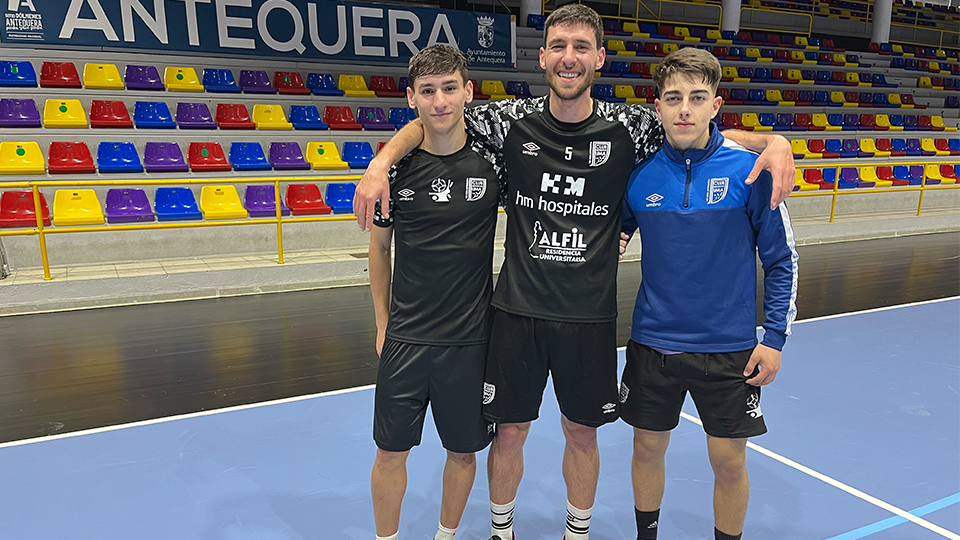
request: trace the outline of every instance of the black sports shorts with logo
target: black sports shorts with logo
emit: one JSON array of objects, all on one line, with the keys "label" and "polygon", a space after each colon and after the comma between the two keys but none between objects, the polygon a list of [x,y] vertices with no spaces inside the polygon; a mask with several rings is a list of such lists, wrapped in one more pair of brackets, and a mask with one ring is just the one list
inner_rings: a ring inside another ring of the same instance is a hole
[{"label": "black sports shorts with logo", "polygon": [[600,323],[566,323],[532,318],[513,314],[497,309],[494,314],[483,392],[483,416],[496,423],[521,423],[535,420],[538,416],[548,374],[552,374],[555,393],[562,413],[571,421],[595,428],[618,418],[616,321]]},{"label": "black sports shorts with logo", "polygon": [[451,452],[468,453],[483,450],[492,440],[493,426],[483,419],[481,410],[484,369],[488,345],[450,346],[417,345],[396,341],[386,338],[381,353],[375,394],[374,439],[379,448],[386,451],[400,452],[409,450],[420,443],[427,405],[431,404],[434,419],[443,447]]},{"label": "black sports shorts with logo", "polygon": [[688,390],[698,410],[706,434],[720,438],[745,438],[763,434],[767,431],[760,406],[760,388],[747,384],[746,380],[758,374],[759,368],[748,378],[742,374],[754,349],[727,353],[683,353],[666,356],[651,348],[630,340],[626,350],[626,362],[620,390],[620,417],[633,427],[653,431],[670,431],[678,425],[682,406]]}]

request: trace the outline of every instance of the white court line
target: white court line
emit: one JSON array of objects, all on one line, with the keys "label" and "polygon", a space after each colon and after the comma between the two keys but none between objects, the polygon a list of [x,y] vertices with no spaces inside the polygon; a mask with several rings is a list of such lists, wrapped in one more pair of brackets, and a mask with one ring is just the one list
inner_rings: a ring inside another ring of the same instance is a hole
[{"label": "white court line", "polygon": [[141,421],[60,434],[8,442],[0,444],[1,449],[69,438],[113,431],[129,428],[152,425],[186,419],[244,410],[267,406],[302,401],[322,397],[356,392],[375,388],[374,384],[363,386],[313,394],[223,408]]},{"label": "white court line", "polygon": [[943,302],[960,299],[960,296],[943,298],[889,306],[864,310],[831,315],[812,318],[795,321],[793,324],[796,324],[826,320],[848,316],[865,314],[923,305]]},{"label": "white court line", "polygon": [[[959,535],[901,509],[839,481],[756,444],[748,441],[746,446],[754,450],[801,472],[848,493],[864,501],[879,507],[909,521],[952,540],[960,540]],[[703,427],[700,419],[682,411],[680,416]]]},{"label": "white court line", "polygon": [[[0,443],[0,449],[68,438],[154,424],[255,408],[305,400],[321,397],[342,394],[374,388],[375,384],[357,387],[261,402],[237,406],[185,414],[97,428],[67,433]],[[931,300],[846,313],[796,321],[794,325],[802,323],[889,310],[960,299],[960,296]],[[627,347],[619,347],[617,352],[624,351]]]}]

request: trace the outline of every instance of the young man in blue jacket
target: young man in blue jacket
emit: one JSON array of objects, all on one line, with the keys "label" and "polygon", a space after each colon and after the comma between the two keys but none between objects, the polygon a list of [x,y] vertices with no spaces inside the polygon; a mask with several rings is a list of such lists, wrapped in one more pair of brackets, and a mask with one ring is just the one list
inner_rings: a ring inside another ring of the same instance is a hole
[{"label": "young man in blue jacket", "polygon": [[[709,456],[715,475],[714,504],[716,540],[741,539],[749,495],[745,450],[747,438],[767,432],[760,406],[760,387],[773,381],[780,367],[781,350],[796,315],[797,255],[786,205],[782,203],[772,211],[768,203],[773,183],[767,171],[751,186],[741,181],[753,168],[757,155],[722,137],[713,121],[723,100],[716,93],[722,66],[709,52],[686,47],[667,56],[653,74],[660,96],[655,104],[667,138],[663,149],[634,168],[624,201],[624,233],[631,234],[639,228],[643,239],[642,273],[620,392],[621,418],[635,428],[632,474],[639,540],[655,540],[665,479],[664,458],[672,430],[677,426],[686,392],[690,392],[707,435]],[[756,253],[764,268],[764,339],[756,344]]]}]

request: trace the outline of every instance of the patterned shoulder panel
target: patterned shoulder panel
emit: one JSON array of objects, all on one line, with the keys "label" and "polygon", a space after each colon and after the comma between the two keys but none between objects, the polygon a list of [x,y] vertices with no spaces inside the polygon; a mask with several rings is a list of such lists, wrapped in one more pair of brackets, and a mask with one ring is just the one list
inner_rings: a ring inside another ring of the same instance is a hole
[{"label": "patterned shoulder panel", "polygon": [[507,175],[502,152],[497,150],[475,138],[471,138],[470,143],[472,150],[491,165],[497,176],[499,192],[498,199],[500,207],[507,208]]},{"label": "patterned shoulder panel", "polygon": [[[388,173],[388,178],[391,193],[393,193],[395,181],[400,170],[408,164],[414,154],[415,150],[402,158],[391,167]],[[391,227],[394,223],[394,214],[392,211],[388,219],[384,219],[381,212],[381,201],[377,200],[375,204],[375,210],[373,220],[374,225],[381,227]],[[394,209],[395,200],[392,196],[388,201],[391,209]]]},{"label": "patterned shoulder panel", "polygon": [[465,114],[467,132],[475,139],[500,151],[513,122],[543,110],[546,99],[544,96],[530,99],[514,99],[498,101],[466,109]]},{"label": "patterned shoulder panel", "polygon": [[652,110],[635,104],[613,103],[597,101],[597,115],[609,121],[619,122],[627,128],[636,150],[636,156],[635,163],[639,163],[660,150],[664,143],[664,134],[661,122]]}]

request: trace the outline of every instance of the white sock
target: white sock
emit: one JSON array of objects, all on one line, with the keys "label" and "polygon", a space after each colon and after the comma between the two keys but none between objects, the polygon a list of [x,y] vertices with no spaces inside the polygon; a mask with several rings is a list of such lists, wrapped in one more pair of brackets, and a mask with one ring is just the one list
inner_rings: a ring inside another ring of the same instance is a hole
[{"label": "white sock", "polygon": [[457,528],[450,529],[445,527],[441,524],[439,524],[438,530],[435,535],[434,540],[455,540],[455,535]]},{"label": "white sock", "polygon": [[500,505],[490,502],[492,520],[491,531],[491,536],[498,537],[502,540],[513,540],[513,533],[512,529],[513,523],[513,518],[516,499],[504,505]]},{"label": "white sock", "polygon": [[566,540],[588,540],[589,536],[589,527],[593,508],[582,510],[575,507],[568,501],[567,504],[567,512],[565,536]]},{"label": "white sock", "polygon": [[376,536],[376,540],[398,540],[399,534],[399,532],[397,532],[392,535],[385,537]]}]

